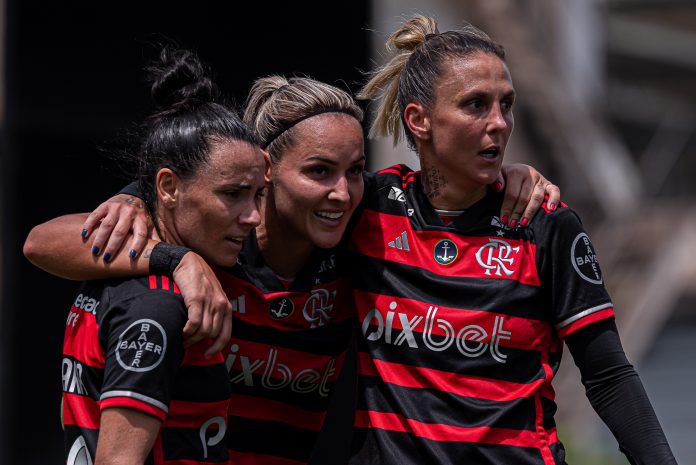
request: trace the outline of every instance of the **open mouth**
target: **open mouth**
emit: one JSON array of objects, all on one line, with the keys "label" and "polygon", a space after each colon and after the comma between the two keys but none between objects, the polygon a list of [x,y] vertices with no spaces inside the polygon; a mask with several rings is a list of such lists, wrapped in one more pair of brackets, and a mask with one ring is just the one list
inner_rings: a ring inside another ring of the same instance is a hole
[{"label": "open mouth", "polygon": [[481,151],[479,151],[479,155],[486,159],[495,159],[500,153],[500,148],[496,146],[493,146]]},{"label": "open mouth", "polygon": [[322,218],[332,220],[337,220],[341,218],[344,214],[344,212],[337,212],[319,211],[315,211],[314,214],[319,217]]}]

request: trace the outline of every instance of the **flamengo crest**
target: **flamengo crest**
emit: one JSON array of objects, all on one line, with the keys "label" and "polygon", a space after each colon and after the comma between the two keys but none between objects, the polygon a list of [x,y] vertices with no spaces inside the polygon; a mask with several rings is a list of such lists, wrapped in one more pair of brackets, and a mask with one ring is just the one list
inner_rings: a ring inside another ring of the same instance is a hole
[{"label": "flamengo crest", "polygon": [[489,243],[481,247],[477,252],[475,256],[477,261],[485,270],[485,275],[490,275],[493,270],[496,276],[503,276],[501,275],[511,276],[514,272],[513,266],[515,258],[511,256],[513,252],[518,254],[520,247],[512,247],[508,242],[498,239],[489,238]]}]

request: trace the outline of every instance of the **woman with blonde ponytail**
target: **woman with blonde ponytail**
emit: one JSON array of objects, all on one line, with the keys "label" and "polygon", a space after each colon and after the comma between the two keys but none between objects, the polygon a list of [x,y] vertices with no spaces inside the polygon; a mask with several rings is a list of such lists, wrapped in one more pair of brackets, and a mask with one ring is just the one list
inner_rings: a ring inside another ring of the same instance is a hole
[{"label": "woman with blonde ponytail", "polygon": [[353,464],[528,464],[549,465],[565,463],[565,453],[554,424],[554,391],[551,383],[558,368],[564,341],[571,351],[591,403],[618,440],[621,449],[633,464],[676,464],[637,374],[625,357],[614,322],[613,305],[605,289],[594,249],[576,214],[563,203],[548,202],[536,215],[523,217],[520,224],[499,215],[503,196],[487,188],[499,173],[512,127],[515,92],[502,48],[474,26],[440,33],[433,19],[415,15],[388,38],[395,57],[375,72],[358,96],[378,103],[371,135],[392,137],[396,143],[403,133],[419,157],[423,171],[415,172],[400,164],[377,173],[367,191],[350,242],[354,297],[362,329],[358,341],[359,384],[352,459]]}]

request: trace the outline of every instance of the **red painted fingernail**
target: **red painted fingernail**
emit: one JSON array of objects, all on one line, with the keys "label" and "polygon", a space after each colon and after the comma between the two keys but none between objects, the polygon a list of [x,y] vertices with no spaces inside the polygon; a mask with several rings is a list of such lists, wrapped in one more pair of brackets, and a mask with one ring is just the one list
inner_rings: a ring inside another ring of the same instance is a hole
[{"label": "red painted fingernail", "polygon": [[494,185],[494,187],[496,191],[500,191],[502,188],[502,183],[500,181],[496,181]]},{"label": "red painted fingernail", "polygon": [[501,218],[501,220],[502,224],[507,225],[508,220],[508,216],[507,215],[503,215]]},{"label": "red painted fingernail", "polygon": [[509,226],[512,228],[514,228],[517,224],[517,220],[515,219],[511,219]]},{"label": "red painted fingernail", "polygon": [[525,217],[521,220],[520,224],[522,227],[526,227],[529,222],[528,218]]}]

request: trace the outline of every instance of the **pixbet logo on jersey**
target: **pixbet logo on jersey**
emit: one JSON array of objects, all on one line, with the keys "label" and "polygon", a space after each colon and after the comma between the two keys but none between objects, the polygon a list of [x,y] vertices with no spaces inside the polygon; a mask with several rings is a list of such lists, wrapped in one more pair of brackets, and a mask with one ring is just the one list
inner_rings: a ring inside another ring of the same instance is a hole
[{"label": "pixbet logo on jersey", "polygon": [[475,256],[479,265],[485,268],[485,274],[490,275],[493,270],[496,276],[503,276],[501,275],[511,276],[515,271],[511,269],[514,264],[514,259],[511,255],[520,251],[520,246],[512,247],[508,242],[498,239],[489,238],[489,243],[481,247],[477,252]]},{"label": "pixbet logo on jersey", "polygon": [[[287,388],[296,393],[305,394],[310,393],[316,390],[321,397],[326,397],[330,392],[326,385],[336,372],[335,361],[332,357],[322,369],[323,373],[316,369],[312,368],[296,369],[294,373],[292,368],[286,364],[278,362],[280,350],[269,348],[264,358],[259,359],[241,355],[239,344],[232,344],[226,363],[227,368],[230,373],[230,382],[234,384],[243,382],[245,386],[254,387],[257,383],[265,389],[276,390]],[[241,372],[235,375],[233,370],[237,370],[241,367]],[[261,378],[255,382],[254,375]]]},{"label": "pixbet logo on jersey", "polygon": [[[487,329],[477,324],[469,324],[456,331],[453,324],[446,319],[437,317],[439,308],[430,304],[425,318],[421,315],[410,315],[405,312],[396,312],[397,302],[391,302],[385,316],[380,310],[373,308],[364,318],[362,322],[362,332],[365,338],[370,341],[378,341],[383,339],[385,343],[399,346],[405,343],[411,348],[419,349],[418,338],[428,350],[439,352],[449,348],[454,344],[459,352],[466,357],[478,357],[488,351],[497,362],[506,363],[507,355],[502,353],[499,346],[501,340],[510,340],[513,332],[502,329],[506,318],[497,315],[493,318],[492,325]],[[393,326],[395,316],[403,329],[399,332]],[[434,334],[433,327],[438,328],[442,334]],[[420,333],[418,333],[421,323]]]},{"label": "pixbet logo on jersey", "polygon": [[[224,438],[227,428],[227,426],[224,418],[220,416],[216,416],[203,423],[199,430],[199,435],[203,451],[203,457],[207,459],[208,457],[208,446],[214,446],[220,444]],[[207,436],[212,433],[212,436]]]},{"label": "pixbet logo on jersey", "polygon": [[150,319],[142,319],[134,322],[120,335],[115,353],[118,363],[126,370],[137,372],[143,372],[151,370],[158,366],[163,360],[167,345],[167,337],[161,325],[155,321]]}]

